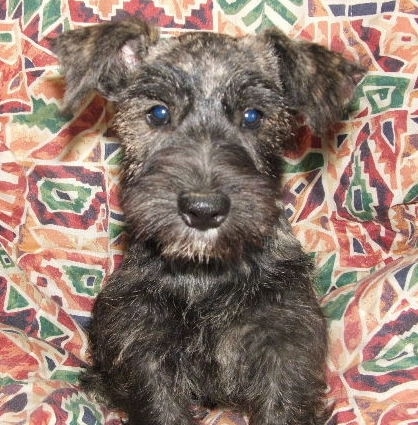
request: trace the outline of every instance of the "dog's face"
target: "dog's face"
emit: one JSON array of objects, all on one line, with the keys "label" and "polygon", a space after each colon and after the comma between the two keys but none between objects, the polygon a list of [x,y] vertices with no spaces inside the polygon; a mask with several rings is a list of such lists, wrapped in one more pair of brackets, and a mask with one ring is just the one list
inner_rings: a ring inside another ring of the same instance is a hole
[{"label": "dog's face", "polygon": [[292,118],[284,105],[277,64],[264,43],[239,40],[213,34],[199,33],[168,40],[161,45],[151,48],[119,102],[115,125],[125,147],[128,170],[125,181],[124,209],[139,238],[156,242],[165,256],[191,258],[206,261],[211,258],[228,259],[250,248],[261,247],[266,237],[271,235],[280,215],[276,205],[280,152],[282,144],[292,134]]},{"label": "dog's face", "polygon": [[280,173],[280,154],[284,144],[292,139],[296,124],[301,118],[318,133],[324,132],[341,114],[362,74],[362,69],[338,55],[311,43],[293,42],[278,31],[238,39],[211,33],[189,33],[176,38],[159,41],[156,31],[141,21],[133,20],[87,28],[65,34],[57,41],[57,50],[66,73],[69,89],[66,99],[68,107],[76,108],[89,90],[96,89],[117,104],[115,127],[123,143],[125,151],[123,199],[125,212],[135,238],[152,246],[167,258],[197,261],[221,260],[231,261],[262,247],[283,220],[277,198]]}]

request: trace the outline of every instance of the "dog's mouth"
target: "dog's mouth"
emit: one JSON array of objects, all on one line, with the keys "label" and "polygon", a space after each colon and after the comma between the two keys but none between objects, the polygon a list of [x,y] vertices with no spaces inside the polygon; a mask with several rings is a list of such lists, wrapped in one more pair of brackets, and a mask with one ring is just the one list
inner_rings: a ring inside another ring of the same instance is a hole
[{"label": "dog's mouth", "polygon": [[184,261],[198,263],[208,263],[213,260],[223,260],[230,257],[229,247],[225,247],[221,248],[218,242],[220,232],[218,228],[212,228],[205,230],[197,230],[197,229],[185,226],[184,232],[175,238],[160,245],[161,255],[168,260],[174,260],[178,259]]}]

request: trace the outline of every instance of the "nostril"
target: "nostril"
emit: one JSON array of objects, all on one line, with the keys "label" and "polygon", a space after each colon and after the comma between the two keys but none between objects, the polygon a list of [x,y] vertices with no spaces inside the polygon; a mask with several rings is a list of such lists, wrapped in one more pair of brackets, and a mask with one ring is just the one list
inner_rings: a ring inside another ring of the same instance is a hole
[{"label": "nostril", "polygon": [[178,198],[178,210],[183,220],[188,226],[202,230],[219,227],[225,220],[230,210],[230,200],[228,196],[219,191],[203,192],[191,191],[181,193]]}]

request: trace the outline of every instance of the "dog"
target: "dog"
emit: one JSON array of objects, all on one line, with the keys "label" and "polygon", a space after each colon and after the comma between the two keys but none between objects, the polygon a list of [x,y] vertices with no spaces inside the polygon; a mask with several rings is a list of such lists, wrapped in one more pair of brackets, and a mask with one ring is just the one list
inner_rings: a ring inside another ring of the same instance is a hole
[{"label": "dog", "polygon": [[309,126],[317,135],[324,135],[342,117],[364,72],[362,67],[325,48],[306,41],[291,40],[277,29],[238,38],[206,32],[193,32],[161,40],[157,29],[138,18],[129,19],[80,28],[60,35],[54,45],[67,81],[65,110],[75,111],[93,90],[116,104],[114,126],[124,148],[122,187],[122,203],[129,228],[130,242],[122,267],[113,273],[95,302],[90,336],[91,364],[82,377],[83,386],[112,407],[126,411],[131,425],[193,425],[197,408],[225,407],[242,411],[252,425],[317,425],[326,421],[324,365],[327,351],[326,323],[314,292],[313,263],[293,235],[280,199],[283,148],[294,143],[299,126]]}]

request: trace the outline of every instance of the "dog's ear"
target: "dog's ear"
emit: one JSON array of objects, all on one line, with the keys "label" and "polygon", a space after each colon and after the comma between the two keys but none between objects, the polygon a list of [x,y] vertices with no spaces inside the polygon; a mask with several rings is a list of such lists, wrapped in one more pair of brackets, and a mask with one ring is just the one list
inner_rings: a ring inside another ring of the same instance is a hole
[{"label": "dog's ear", "polygon": [[117,100],[120,92],[126,87],[132,72],[139,61],[147,55],[148,48],[159,41],[159,30],[138,19],[132,18],[119,22],[105,23],[69,31],[63,34],[53,41],[53,47],[60,60],[67,83],[67,88],[64,100],[64,109],[68,111],[75,111],[83,100],[92,90],[96,90],[110,100]]},{"label": "dog's ear", "polygon": [[272,47],[277,58],[280,71],[280,76],[288,105],[316,134],[321,135],[327,132],[332,124],[341,119],[354,93],[356,86],[365,74],[365,70],[361,66],[346,59],[340,54],[331,51],[317,44],[304,41],[298,41],[292,40],[279,30],[269,30],[262,35],[267,43]]}]

